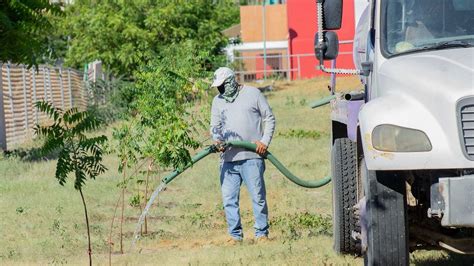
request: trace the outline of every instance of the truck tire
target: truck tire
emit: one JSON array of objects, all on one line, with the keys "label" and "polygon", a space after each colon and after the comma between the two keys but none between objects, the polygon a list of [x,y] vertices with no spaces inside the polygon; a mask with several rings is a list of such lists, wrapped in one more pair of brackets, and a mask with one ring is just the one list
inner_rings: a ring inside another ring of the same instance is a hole
[{"label": "truck tire", "polygon": [[353,210],[353,206],[357,204],[357,179],[358,177],[356,144],[347,138],[341,138],[335,140],[332,150],[332,160],[331,164],[332,168],[333,202],[333,239],[335,252],[339,254],[359,254],[360,252],[356,241],[352,237],[352,232],[357,231],[358,225]]},{"label": "truck tire", "polygon": [[365,219],[367,222],[367,249],[364,257],[365,265],[381,265],[385,266],[396,265],[408,265],[409,261],[408,244],[408,235],[406,205],[406,189],[404,177],[395,173],[375,171],[366,171],[366,179],[365,189],[367,201],[367,211]]}]

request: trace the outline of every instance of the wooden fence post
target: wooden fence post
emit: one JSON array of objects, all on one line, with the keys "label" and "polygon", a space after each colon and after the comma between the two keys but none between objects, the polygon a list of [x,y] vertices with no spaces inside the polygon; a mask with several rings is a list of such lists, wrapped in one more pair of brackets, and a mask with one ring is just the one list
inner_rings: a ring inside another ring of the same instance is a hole
[{"label": "wooden fence post", "polygon": [[6,129],[6,125],[4,109],[4,101],[3,80],[3,65],[4,64],[0,63],[0,148],[4,151],[8,150],[7,149]]},{"label": "wooden fence post", "polygon": [[62,66],[60,66],[59,69],[59,78],[61,94],[61,105],[63,110],[65,110],[64,92],[63,80],[62,75]]},{"label": "wooden fence post", "polygon": [[43,95],[43,99],[44,101],[48,101],[47,93],[46,78],[46,69],[44,65],[43,68]]},{"label": "wooden fence post", "polygon": [[52,86],[51,79],[50,71],[50,67],[47,67],[48,81],[48,85],[50,97],[50,101],[54,106],[54,99]]},{"label": "wooden fence post", "polygon": [[23,92],[24,103],[25,121],[25,128],[26,134],[28,134],[29,128],[29,119],[28,112],[27,97],[26,78],[25,70],[25,66],[23,64],[22,66],[22,74]]},{"label": "wooden fence post", "polygon": [[7,63],[7,79],[9,95],[10,109],[12,115],[13,129],[13,134],[14,138],[17,137],[16,134],[17,132],[16,119],[14,107],[13,94],[11,79],[11,62]]},{"label": "wooden fence post", "polygon": [[[35,117],[35,121],[37,125],[39,121],[38,115],[38,111],[35,105],[37,101],[36,81],[36,72],[37,70],[35,66],[33,66],[32,71],[32,81],[33,99],[33,105]],[[38,72],[39,74],[39,69]]]},{"label": "wooden fence post", "polygon": [[71,80],[71,70],[72,69],[68,68],[68,87],[70,98],[70,107],[73,108],[74,104],[72,89]]}]

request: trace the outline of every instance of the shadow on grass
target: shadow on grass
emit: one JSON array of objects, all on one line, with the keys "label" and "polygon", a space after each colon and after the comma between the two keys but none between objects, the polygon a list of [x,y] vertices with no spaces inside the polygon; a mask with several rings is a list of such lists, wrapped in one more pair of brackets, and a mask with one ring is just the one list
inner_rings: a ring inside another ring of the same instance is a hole
[{"label": "shadow on grass", "polygon": [[4,151],[3,154],[5,158],[17,158],[21,160],[22,161],[29,162],[33,162],[44,161],[53,160],[57,159],[59,154],[59,150],[52,152],[48,154],[44,154],[41,150],[41,148],[33,147],[35,148],[20,148],[8,151]]},{"label": "shadow on grass", "polygon": [[448,266],[453,265],[451,266],[470,265],[474,265],[474,255],[462,255],[453,253],[449,253],[445,256],[440,258],[431,258],[427,257],[423,258],[413,258],[411,261],[412,264],[419,266]]}]

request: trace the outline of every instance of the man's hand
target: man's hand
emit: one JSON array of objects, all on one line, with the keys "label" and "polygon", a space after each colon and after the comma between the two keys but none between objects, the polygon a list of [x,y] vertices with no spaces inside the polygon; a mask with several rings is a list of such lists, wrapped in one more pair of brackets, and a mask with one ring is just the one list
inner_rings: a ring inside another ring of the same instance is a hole
[{"label": "man's hand", "polygon": [[256,149],[256,153],[262,156],[266,153],[267,149],[267,146],[261,142],[259,141],[257,141],[253,142],[257,145]]},{"label": "man's hand", "polygon": [[216,141],[214,144],[218,149],[219,152],[224,152],[225,150],[223,143],[224,144],[222,141]]}]

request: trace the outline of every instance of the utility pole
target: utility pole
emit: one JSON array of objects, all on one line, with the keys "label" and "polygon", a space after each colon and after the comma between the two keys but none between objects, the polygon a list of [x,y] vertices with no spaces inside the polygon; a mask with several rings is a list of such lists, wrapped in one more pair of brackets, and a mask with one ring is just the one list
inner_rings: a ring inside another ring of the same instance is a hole
[{"label": "utility pole", "polygon": [[263,29],[263,47],[264,67],[264,80],[266,80],[267,72],[266,68],[267,64],[266,47],[266,4],[266,0],[264,0],[263,3],[263,23],[262,21]]}]

